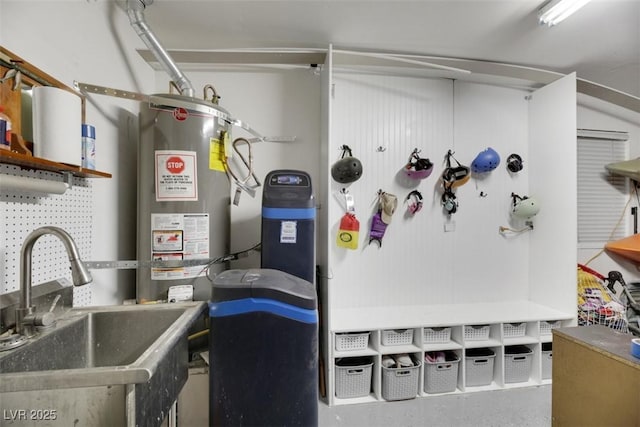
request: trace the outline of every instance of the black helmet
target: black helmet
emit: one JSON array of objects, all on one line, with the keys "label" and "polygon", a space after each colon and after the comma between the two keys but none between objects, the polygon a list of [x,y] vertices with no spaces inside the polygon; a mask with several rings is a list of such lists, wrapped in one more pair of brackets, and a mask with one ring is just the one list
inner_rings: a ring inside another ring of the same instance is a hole
[{"label": "black helmet", "polygon": [[[354,182],[362,176],[362,164],[358,159],[352,156],[351,150],[348,146],[344,145],[340,148],[343,150],[342,158],[333,164],[331,171],[332,178],[339,183],[349,183]],[[348,156],[344,155],[348,152]]]},{"label": "black helmet", "polygon": [[520,172],[523,168],[523,161],[521,157],[517,154],[514,153],[509,155],[507,159],[507,167],[510,172],[515,173]]}]

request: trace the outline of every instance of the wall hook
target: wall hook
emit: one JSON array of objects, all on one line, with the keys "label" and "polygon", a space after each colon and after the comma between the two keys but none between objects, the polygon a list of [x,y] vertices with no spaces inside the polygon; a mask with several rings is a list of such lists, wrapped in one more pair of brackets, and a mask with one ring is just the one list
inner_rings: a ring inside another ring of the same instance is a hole
[{"label": "wall hook", "polygon": [[377,147],[376,151],[378,152],[382,152],[386,151],[386,147],[380,146],[378,147]]}]

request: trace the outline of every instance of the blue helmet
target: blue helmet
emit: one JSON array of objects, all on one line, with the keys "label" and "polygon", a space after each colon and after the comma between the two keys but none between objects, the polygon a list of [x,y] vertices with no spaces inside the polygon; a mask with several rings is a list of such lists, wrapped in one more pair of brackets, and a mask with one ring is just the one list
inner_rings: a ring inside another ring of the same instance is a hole
[{"label": "blue helmet", "polygon": [[493,149],[489,147],[483,151],[478,154],[471,164],[471,168],[474,173],[482,173],[491,171],[495,169],[500,163],[500,157],[498,153]]}]

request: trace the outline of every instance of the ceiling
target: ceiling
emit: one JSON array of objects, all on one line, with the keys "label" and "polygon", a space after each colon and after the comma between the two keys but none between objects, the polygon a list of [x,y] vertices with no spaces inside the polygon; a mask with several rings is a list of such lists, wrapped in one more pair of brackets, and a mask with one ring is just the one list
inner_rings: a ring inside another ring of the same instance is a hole
[{"label": "ceiling", "polygon": [[576,71],[578,77],[636,96],[640,98],[640,0],[593,0],[558,26],[550,28],[537,24],[536,11],[544,0],[368,0],[254,0],[155,0],[145,11],[146,21],[167,50],[204,50],[238,48],[325,48],[331,43],[339,48],[420,54],[508,63],[554,71],[565,74]]}]

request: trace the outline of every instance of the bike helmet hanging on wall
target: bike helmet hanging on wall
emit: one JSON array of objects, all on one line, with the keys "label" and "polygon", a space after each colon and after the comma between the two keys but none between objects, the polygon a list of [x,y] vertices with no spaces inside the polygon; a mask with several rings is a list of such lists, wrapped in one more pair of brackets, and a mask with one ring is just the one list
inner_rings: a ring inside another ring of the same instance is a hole
[{"label": "bike helmet hanging on wall", "polygon": [[[340,148],[343,150],[341,159],[334,163],[331,168],[331,174],[333,179],[338,182],[343,184],[350,183],[357,181],[362,175],[363,168],[361,162],[357,158],[352,156],[352,150],[346,145],[344,145]],[[348,156],[344,156],[348,153]]]},{"label": "bike helmet hanging on wall", "polygon": [[482,173],[489,172],[495,169],[499,165],[500,161],[500,156],[495,150],[490,147],[480,152],[473,161],[471,167],[473,173]]},{"label": "bike helmet hanging on wall", "polygon": [[[443,186],[447,189],[455,188],[465,184],[470,178],[470,168],[466,166],[461,165],[453,156],[453,152],[450,150],[448,150],[446,157],[447,166],[443,172],[442,176]],[[454,167],[451,166],[451,158],[456,162],[458,166]]]},{"label": "bike helmet hanging on wall", "polygon": [[422,158],[418,155],[420,151],[416,147],[411,154],[408,162],[404,170],[407,176],[413,179],[419,180],[424,179],[431,175],[433,169],[433,165],[431,161],[427,158]]},{"label": "bike helmet hanging on wall", "polygon": [[509,155],[506,161],[506,165],[508,170],[512,173],[516,173],[522,170],[523,168],[523,161],[520,155],[514,153]]},{"label": "bike helmet hanging on wall", "polygon": [[522,219],[528,220],[535,216],[540,210],[540,205],[537,200],[531,197],[525,196],[520,196],[514,193],[511,194],[512,200],[512,208],[511,213],[514,217]]}]

